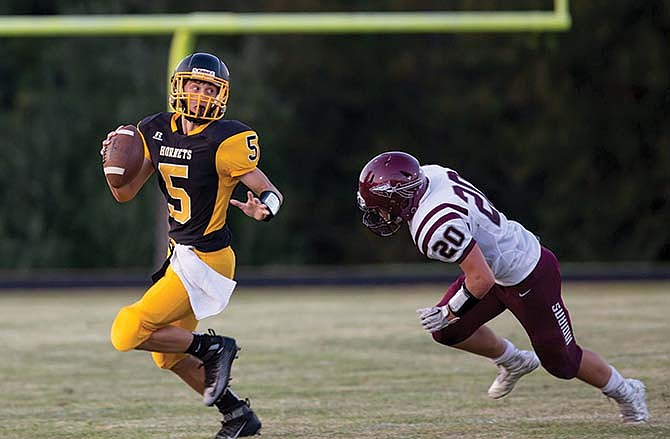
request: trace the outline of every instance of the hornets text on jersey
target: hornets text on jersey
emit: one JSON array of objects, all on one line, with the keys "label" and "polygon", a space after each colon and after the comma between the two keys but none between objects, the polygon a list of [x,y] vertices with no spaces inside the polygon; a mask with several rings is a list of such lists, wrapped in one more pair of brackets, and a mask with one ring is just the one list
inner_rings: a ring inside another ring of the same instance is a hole
[{"label": "hornets text on jersey", "polygon": [[145,142],[145,157],[151,160],[158,178],[159,186],[167,201],[169,216],[169,237],[178,243],[193,246],[198,250],[207,252],[215,251],[228,246],[231,240],[231,234],[226,222],[227,210],[232,193],[238,182],[238,177],[254,170],[258,165],[260,154],[257,133],[241,122],[232,120],[219,120],[202,125],[187,135],[183,134],[178,123],[179,114],[163,112],[146,117],[137,125]]}]

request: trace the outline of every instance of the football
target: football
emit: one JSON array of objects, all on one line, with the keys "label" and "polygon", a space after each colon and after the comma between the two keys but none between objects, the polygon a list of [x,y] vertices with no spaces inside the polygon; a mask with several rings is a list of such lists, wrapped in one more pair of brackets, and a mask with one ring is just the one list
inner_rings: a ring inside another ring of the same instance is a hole
[{"label": "football", "polygon": [[103,168],[106,179],[112,187],[117,188],[123,186],[133,180],[140,170],[144,160],[144,147],[142,138],[136,127],[132,125],[126,125],[116,129],[117,135],[113,137],[110,145],[103,150]]}]

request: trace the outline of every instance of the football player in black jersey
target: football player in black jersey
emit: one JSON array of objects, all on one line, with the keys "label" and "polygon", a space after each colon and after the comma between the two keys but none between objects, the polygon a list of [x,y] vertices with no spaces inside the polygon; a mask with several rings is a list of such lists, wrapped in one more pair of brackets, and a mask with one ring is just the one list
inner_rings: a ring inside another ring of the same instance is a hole
[{"label": "football player in black jersey", "polygon": [[[284,197],[258,166],[261,151],[258,134],[240,121],[223,119],[229,95],[229,70],[217,56],[205,53],[194,53],[183,59],[173,73],[170,86],[170,106],[173,111],[154,114],[143,119],[137,124],[144,143],[145,159],[139,174],[125,186],[110,189],[116,201],[125,202],[132,200],[152,174],[156,173],[160,188],[167,201],[169,220],[169,236],[171,243],[189,246],[202,261],[218,273],[230,279],[234,277],[235,255],[230,246],[231,235],[226,220],[228,204],[232,204],[257,221],[268,221],[278,213]],[[112,326],[111,339],[115,348],[121,351],[136,349],[150,351],[156,364],[161,368],[172,370],[202,396],[206,405],[216,405],[223,416],[222,427],[215,438],[232,438],[257,434],[260,430],[261,423],[246,401],[239,398],[228,386],[230,370],[238,348],[233,338],[195,332],[198,323],[183,281],[167,262],[163,270],[154,276],[154,283],[139,301],[120,310]],[[231,199],[232,192],[240,181],[249,189],[245,202]],[[116,133],[112,130],[102,143],[105,148]]]}]

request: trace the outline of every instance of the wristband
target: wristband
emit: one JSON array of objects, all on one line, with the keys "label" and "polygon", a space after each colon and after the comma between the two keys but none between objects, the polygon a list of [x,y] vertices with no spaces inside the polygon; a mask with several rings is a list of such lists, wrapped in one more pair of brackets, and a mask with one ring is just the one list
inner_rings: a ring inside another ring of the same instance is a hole
[{"label": "wristband", "polygon": [[460,317],[475,306],[480,300],[473,296],[467,289],[464,281],[462,286],[456,293],[448,302],[448,306],[453,315]]},{"label": "wristband", "polygon": [[281,202],[277,194],[271,191],[267,190],[261,193],[259,198],[262,203],[266,205],[270,213],[262,221],[269,221],[275,216],[276,216],[281,206]]}]

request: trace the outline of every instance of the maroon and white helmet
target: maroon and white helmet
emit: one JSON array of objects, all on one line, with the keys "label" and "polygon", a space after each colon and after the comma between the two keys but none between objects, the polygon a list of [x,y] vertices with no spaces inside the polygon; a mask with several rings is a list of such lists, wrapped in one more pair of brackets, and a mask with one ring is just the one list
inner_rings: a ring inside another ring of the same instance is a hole
[{"label": "maroon and white helmet", "polygon": [[379,236],[389,236],[396,232],[404,222],[410,220],[417,208],[420,199],[427,189],[428,182],[417,159],[407,153],[396,151],[382,153],[375,157],[364,166],[359,177],[357,199],[358,206],[364,213],[362,221],[364,225]]}]

